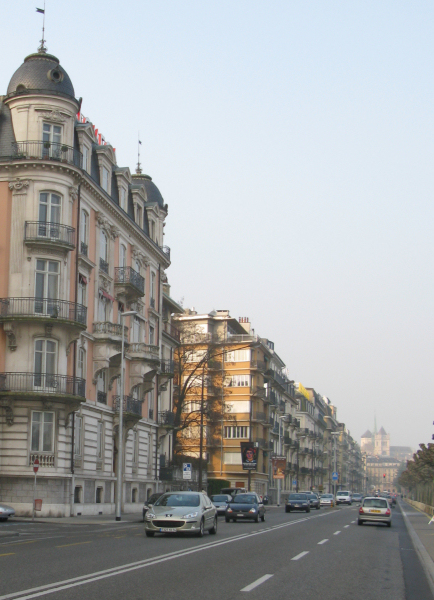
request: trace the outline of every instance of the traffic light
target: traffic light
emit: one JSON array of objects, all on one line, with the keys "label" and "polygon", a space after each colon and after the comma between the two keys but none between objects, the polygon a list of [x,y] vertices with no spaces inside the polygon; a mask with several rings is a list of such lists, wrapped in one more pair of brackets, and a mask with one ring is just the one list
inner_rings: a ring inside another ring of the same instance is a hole
[{"label": "traffic light", "polygon": [[383,480],[386,476],[386,474],[383,474]]}]

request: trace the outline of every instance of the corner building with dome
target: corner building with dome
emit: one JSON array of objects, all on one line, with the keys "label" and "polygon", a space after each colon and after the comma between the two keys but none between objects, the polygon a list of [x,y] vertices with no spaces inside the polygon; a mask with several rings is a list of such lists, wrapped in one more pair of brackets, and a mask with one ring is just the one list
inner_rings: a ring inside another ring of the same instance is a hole
[{"label": "corner building with dome", "polygon": [[[171,449],[173,353],[179,342],[179,333],[172,323],[172,315],[183,310],[171,297],[166,271],[170,265],[170,249],[164,244],[164,225],[169,210],[151,177],[143,174],[139,163],[135,172],[117,165],[115,149],[107,143],[90,120],[84,117],[70,78],[55,56],[48,54],[42,46],[37,53],[29,55],[12,76],[5,95],[0,100],[0,502],[14,506],[17,515],[31,515],[33,504],[33,462],[39,461],[36,496],[43,504],[38,516],[68,516],[74,514],[113,514],[115,510],[119,419],[122,336],[125,342],[123,417],[123,468],[122,511],[141,512],[143,500],[163,487],[158,481],[160,465]],[[136,311],[137,315],[121,318],[122,312]]]}]

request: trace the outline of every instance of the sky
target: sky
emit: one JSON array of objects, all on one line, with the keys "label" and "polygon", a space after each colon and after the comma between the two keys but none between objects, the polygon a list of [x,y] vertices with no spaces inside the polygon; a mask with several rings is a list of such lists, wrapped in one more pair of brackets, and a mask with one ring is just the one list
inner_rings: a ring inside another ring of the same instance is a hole
[{"label": "sky", "polygon": [[[430,394],[433,363],[433,120],[434,4],[424,1],[218,0],[114,1],[46,0],[46,35],[48,51],[58,57],[72,80],[76,96],[83,98],[82,111],[116,149],[118,165],[135,169],[140,134],[142,169],[155,181],[170,209],[164,236],[173,260],[168,273],[173,298],[200,312],[227,308],[233,317],[248,317],[257,334],[274,341],[276,351],[288,367],[290,378],[330,398],[356,441],[376,421],[390,433],[391,445],[428,444],[434,431],[434,407]],[[0,64],[0,94],[5,94],[9,80],[26,55],[35,51],[41,38],[42,16],[35,11],[44,0],[17,0],[2,7],[3,58]]]}]

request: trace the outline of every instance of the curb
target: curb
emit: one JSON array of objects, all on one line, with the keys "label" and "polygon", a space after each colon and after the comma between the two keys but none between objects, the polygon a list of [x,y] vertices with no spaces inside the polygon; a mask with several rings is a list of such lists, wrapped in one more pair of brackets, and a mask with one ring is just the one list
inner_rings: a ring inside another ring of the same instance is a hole
[{"label": "curb", "polygon": [[400,505],[400,509],[408,532],[421,561],[431,592],[434,598],[434,563],[420,539],[410,521]]}]

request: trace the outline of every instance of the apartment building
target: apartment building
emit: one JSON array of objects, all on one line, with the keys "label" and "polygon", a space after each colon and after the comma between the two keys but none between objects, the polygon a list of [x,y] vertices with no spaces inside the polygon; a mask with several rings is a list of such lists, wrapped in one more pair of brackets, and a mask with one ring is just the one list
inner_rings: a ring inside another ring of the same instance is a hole
[{"label": "apartment building", "polygon": [[[81,113],[81,100],[77,100],[72,82],[57,58],[42,48],[28,56],[12,76],[5,95],[0,96],[0,342],[0,500],[14,505],[18,514],[29,514],[32,508],[33,462],[38,459],[37,497],[43,499],[42,515],[114,513],[118,444],[118,411],[123,397],[124,421],[122,435],[124,463],[123,510],[134,511],[158,486],[159,455],[170,442],[170,429],[164,414],[172,405],[173,353],[179,342],[179,334],[171,321],[173,312],[183,311],[171,298],[165,270],[170,266],[170,249],[164,244],[164,225],[169,210],[151,177],[143,174],[139,163],[135,173],[117,165],[116,152],[93,123]],[[122,338],[125,344],[124,391],[120,389]],[[134,312],[133,316],[123,317],[123,312]]]}]

